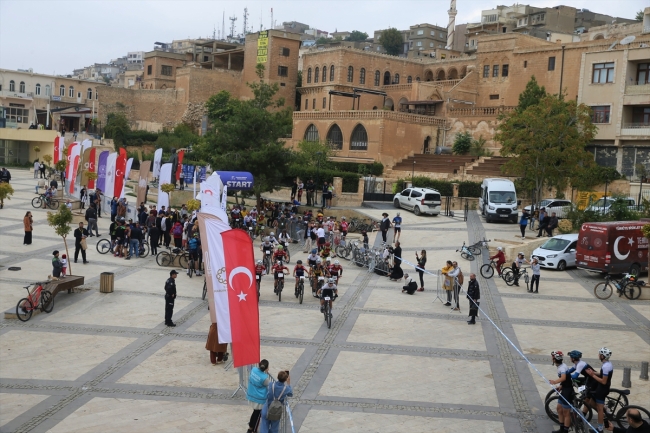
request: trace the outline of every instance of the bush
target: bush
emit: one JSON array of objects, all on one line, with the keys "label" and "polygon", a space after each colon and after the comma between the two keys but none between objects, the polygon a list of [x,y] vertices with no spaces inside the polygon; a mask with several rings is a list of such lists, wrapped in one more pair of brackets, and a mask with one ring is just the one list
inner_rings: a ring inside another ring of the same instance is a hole
[{"label": "bush", "polygon": [[465,181],[461,181],[463,182],[459,182],[459,197],[466,197],[479,198],[481,195],[481,182]]},{"label": "bush", "polygon": [[[435,189],[440,192],[442,196],[453,196],[453,187],[452,182],[444,180],[433,179],[425,176],[415,176],[412,181],[412,185],[415,187]],[[481,183],[469,181],[459,182],[459,197],[480,197],[481,191]],[[393,185],[393,193],[397,193],[403,189],[404,182],[411,182],[410,178],[405,179],[398,179]]]},{"label": "bush", "polygon": [[358,181],[360,177],[359,173],[354,173],[325,169],[317,170],[317,168],[294,165],[289,167],[288,176],[284,179],[283,184],[285,186],[290,186],[295,178],[298,177],[304,181],[312,178],[316,183],[317,177],[320,184],[316,186],[319,188],[322,186],[322,182],[326,181],[331,183],[334,177],[341,177],[343,182],[342,189],[343,192],[350,192],[354,193],[358,192]]},{"label": "bush", "polygon": [[473,139],[471,134],[467,131],[465,132],[457,133],[452,147],[453,153],[459,155],[463,155],[469,153],[472,146]]},{"label": "bush", "polygon": [[378,162],[374,162],[371,164],[364,164],[345,162],[328,162],[328,166],[332,169],[336,171],[341,171],[353,173],[358,173],[365,176],[369,175],[380,176],[383,174],[384,167],[382,163]]},{"label": "bush", "polygon": [[571,233],[573,229],[573,226],[570,220],[566,219],[561,219],[558,224],[558,228],[560,233],[565,234]]}]

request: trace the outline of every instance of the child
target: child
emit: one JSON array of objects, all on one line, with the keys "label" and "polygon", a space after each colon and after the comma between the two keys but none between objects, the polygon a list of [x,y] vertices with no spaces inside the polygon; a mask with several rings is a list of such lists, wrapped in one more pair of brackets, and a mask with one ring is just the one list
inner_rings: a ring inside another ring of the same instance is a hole
[{"label": "child", "polygon": [[60,251],[56,250],[51,254],[53,254],[52,261],[52,268],[53,266],[52,276],[56,279],[58,279],[61,275],[61,262],[59,258],[59,252]]},{"label": "child", "polygon": [[67,265],[68,263],[66,254],[63,254],[60,260],[62,269],[61,270],[61,277],[65,277],[67,273]]}]

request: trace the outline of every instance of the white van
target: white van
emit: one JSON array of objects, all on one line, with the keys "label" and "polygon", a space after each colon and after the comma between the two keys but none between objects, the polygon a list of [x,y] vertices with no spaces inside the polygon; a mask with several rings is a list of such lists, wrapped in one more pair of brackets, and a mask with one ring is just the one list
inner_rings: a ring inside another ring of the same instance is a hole
[{"label": "white van", "polygon": [[479,208],[487,223],[498,220],[505,220],[518,223],[518,202],[514,183],[510,180],[499,178],[487,178],[483,180],[481,187],[481,196],[479,199]]}]

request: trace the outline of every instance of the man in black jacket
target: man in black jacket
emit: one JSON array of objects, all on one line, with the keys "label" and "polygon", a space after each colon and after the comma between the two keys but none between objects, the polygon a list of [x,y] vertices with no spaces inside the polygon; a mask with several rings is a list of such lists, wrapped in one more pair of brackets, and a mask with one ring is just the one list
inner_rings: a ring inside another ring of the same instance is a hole
[{"label": "man in black jacket", "polygon": [[93,229],[94,229],[97,237],[99,237],[97,222],[97,213],[96,208],[94,203],[91,203],[89,207],[85,213],[85,219],[88,223],[89,237],[93,237]]},{"label": "man in black jacket", "polygon": [[383,217],[380,223],[380,228],[382,235],[382,239],[385,244],[387,241],[387,233],[390,227],[391,227],[391,223],[387,213],[383,213],[382,216]]},{"label": "man in black jacket", "polygon": [[84,227],[84,223],[80,222],[78,228],[74,230],[75,244],[74,262],[77,263],[79,252],[81,251],[83,262],[85,264],[90,263],[86,259],[86,252],[82,245],[82,240],[88,237],[88,232]]},{"label": "man in black jacket", "polygon": [[0,170],[0,183],[10,183],[11,177],[11,175],[9,171],[4,167]]},{"label": "man in black jacket", "polygon": [[174,327],[177,325],[172,322],[172,318],[174,305],[176,294],[176,289],[175,280],[178,274],[177,270],[171,270],[170,273],[170,278],[166,280],[165,287],[165,325],[170,327]]},{"label": "man in black jacket", "polygon": [[548,220],[548,225],[547,223],[546,231],[548,236],[551,237],[553,236],[553,230],[557,228],[559,223],[559,221],[557,217],[555,212],[553,212]]},{"label": "man in black jacket", "polygon": [[307,206],[313,206],[314,204],[314,195],[315,187],[313,179],[311,179],[306,183],[305,188],[307,192]]},{"label": "man in black jacket", "polygon": [[470,276],[470,279],[467,290],[467,297],[469,301],[469,312],[470,320],[467,321],[467,323],[472,325],[476,323],[475,319],[478,314],[478,308],[480,297],[480,291],[478,281],[476,280],[476,276],[473,272]]},{"label": "man in black jacket", "polygon": [[549,217],[544,207],[543,206],[540,210],[539,217],[539,225],[538,236],[536,237],[542,237],[543,234],[546,230],[548,225],[549,219]]},{"label": "man in black jacket", "polygon": [[418,287],[417,282],[415,282],[410,276],[409,278],[409,274],[405,273],[404,276],[404,281],[405,279],[407,285],[403,286],[402,293],[408,293],[409,295],[413,295],[417,289]]}]

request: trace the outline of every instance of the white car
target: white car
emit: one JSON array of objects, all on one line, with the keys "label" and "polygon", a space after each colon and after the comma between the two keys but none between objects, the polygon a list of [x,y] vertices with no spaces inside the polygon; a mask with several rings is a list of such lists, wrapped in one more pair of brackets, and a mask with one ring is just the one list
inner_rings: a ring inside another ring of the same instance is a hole
[{"label": "white car", "polygon": [[576,250],[579,234],[565,234],[555,236],[546,241],[545,243],[533,251],[532,257],[537,258],[541,267],[560,270],[564,270],[568,267],[576,266]]},{"label": "white car", "polygon": [[404,190],[395,195],[393,201],[395,207],[411,210],[418,216],[422,214],[439,215],[441,210],[441,194],[435,189],[411,187]]},{"label": "white car", "polygon": [[[603,214],[608,214],[610,211],[612,206],[618,198],[612,197],[603,197],[598,200],[589,206],[586,210],[596,212]],[[636,202],[634,198],[630,197],[626,197],[622,199],[630,210],[636,211],[637,209]]]},{"label": "white car", "polygon": [[[560,199],[545,199],[540,201],[538,205],[536,205],[536,211],[544,207],[548,215],[551,215],[555,211],[557,218],[566,218],[569,210],[571,209],[572,204],[570,200]],[[524,211],[525,209],[529,214],[531,211],[531,205],[524,207]]]}]

